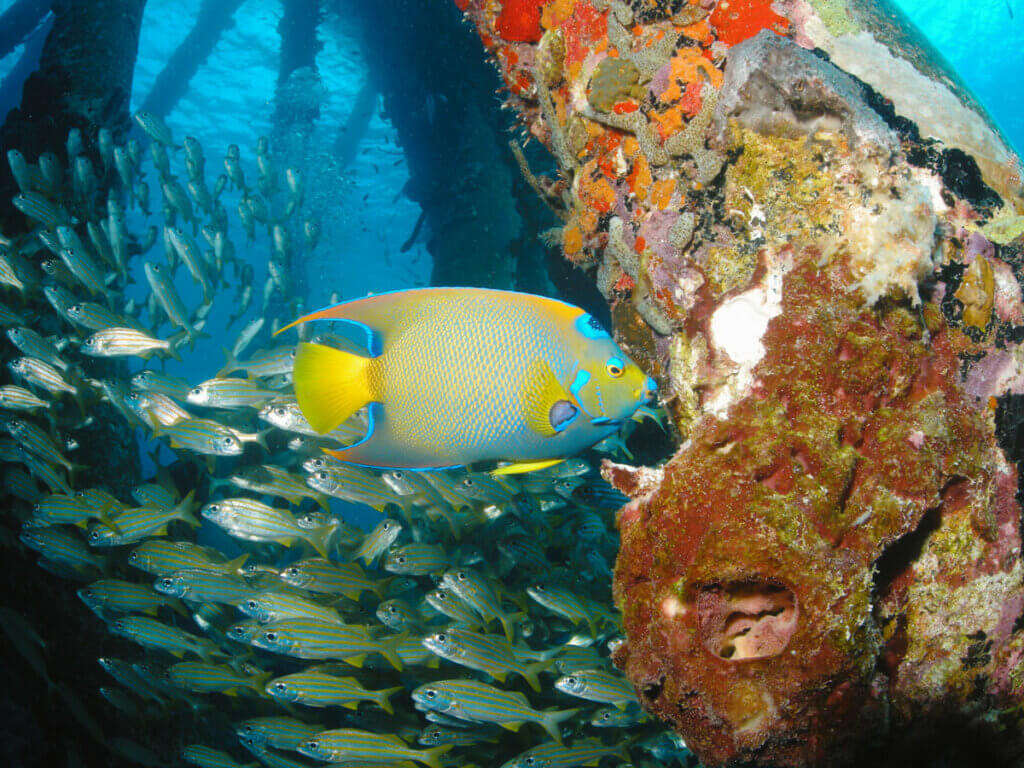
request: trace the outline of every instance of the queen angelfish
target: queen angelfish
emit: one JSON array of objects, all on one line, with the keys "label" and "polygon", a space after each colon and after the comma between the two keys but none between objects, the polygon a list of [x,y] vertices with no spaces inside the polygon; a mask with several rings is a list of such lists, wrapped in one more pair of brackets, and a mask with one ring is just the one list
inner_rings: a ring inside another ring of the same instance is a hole
[{"label": "queen angelfish", "polygon": [[478,288],[425,288],[383,294],[338,304],[300,318],[286,328],[311,320],[339,320],[355,325],[366,334],[366,356],[320,344],[299,343],[294,366],[295,393],[301,410],[315,431],[327,434],[362,407],[369,406],[369,426],[365,439],[340,451],[327,451],[340,460],[371,467],[421,469],[448,468],[486,461],[508,461],[500,473],[522,472],[548,466],[576,454],[614,433],[655,391],[655,382],[627,357],[595,319],[579,307],[543,296]]}]

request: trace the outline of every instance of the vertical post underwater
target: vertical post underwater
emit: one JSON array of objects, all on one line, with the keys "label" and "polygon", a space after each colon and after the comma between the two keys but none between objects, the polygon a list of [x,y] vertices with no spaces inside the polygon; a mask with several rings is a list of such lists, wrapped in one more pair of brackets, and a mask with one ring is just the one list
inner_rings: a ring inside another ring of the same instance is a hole
[{"label": "vertical post underwater", "polygon": [[[322,14],[321,0],[283,0],[281,18],[277,27],[280,37],[280,58],[273,117],[271,141],[273,152],[289,166],[305,174],[308,168],[313,132],[320,115],[320,81],[317,60],[322,44],[317,37]],[[297,257],[295,247],[283,250],[281,267],[290,280],[291,296],[287,306],[281,306],[275,313],[289,321],[301,313],[308,293],[308,266]],[[271,301],[269,314],[274,314],[275,303]],[[293,243],[301,238],[291,237]]]}]

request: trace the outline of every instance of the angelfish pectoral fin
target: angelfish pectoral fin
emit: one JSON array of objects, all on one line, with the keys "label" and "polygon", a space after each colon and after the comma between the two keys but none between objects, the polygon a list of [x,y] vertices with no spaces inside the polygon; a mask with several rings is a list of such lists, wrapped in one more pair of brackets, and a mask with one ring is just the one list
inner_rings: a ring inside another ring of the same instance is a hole
[{"label": "angelfish pectoral fin", "polygon": [[521,380],[520,399],[521,413],[528,426],[535,432],[546,437],[551,437],[559,433],[578,415],[579,411],[570,394],[566,392],[547,362],[541,358],[535,358],[528,367]]}]

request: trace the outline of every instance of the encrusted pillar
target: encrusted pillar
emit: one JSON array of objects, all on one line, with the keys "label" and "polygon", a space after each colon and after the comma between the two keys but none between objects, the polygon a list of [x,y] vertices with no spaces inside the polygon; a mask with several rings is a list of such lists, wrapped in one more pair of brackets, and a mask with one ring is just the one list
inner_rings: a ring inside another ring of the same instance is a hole
[{"label": "encrusted pillar", "polygon": [[974,742],[991,762],[1024,760],[1024,574],[1018,470],[1024,373],[1024,215],[1020,162],[979,106],[895,10],[882,1],[654,0],[459,0],[503,74],[522,122],[556,157],[560,176],[536,184],[563,208],[562,247],[565,258],[587,270],[611,306],[616,336],[626,350],[655,376],[681,443],[676,455],[659,469],[607,465],[606,476],[633,499],[620,514],[622,544],[613,583],[628,641],[615,653],[648,710],[673,724],[705,764],[841,765],[872,754],[922,760]]},{"label": "encrusted pillar", "polygon": [[70,128],[79,128],[84,136],[94,136],[98,126],[108,127],[118,137],[129,129],[129,109],[132,80],[145,0],[97,0],[88,3],[69,0],[53,0],[52,10],[56,18],[43,50],[39,68],[25,83],[21,106],[9,114],[0,132],[0,145],[4,158],[0,165],[0,200],[8,200],[18,192],[5,159],[7,150],[18,149],[32,161],[43,151],[59,151],[60,157]]}]

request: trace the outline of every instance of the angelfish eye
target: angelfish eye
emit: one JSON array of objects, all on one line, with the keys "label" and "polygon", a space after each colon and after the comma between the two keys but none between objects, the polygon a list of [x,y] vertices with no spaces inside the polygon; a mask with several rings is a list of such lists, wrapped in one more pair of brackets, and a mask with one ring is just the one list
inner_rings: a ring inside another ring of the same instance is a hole
[{"label": "angelfish eye", "polygon": [[624,363],[619,357],[611,357],[606,364],[606,370],[608,374],[614,378],[618,378],[623,374],[624,368]]}]

